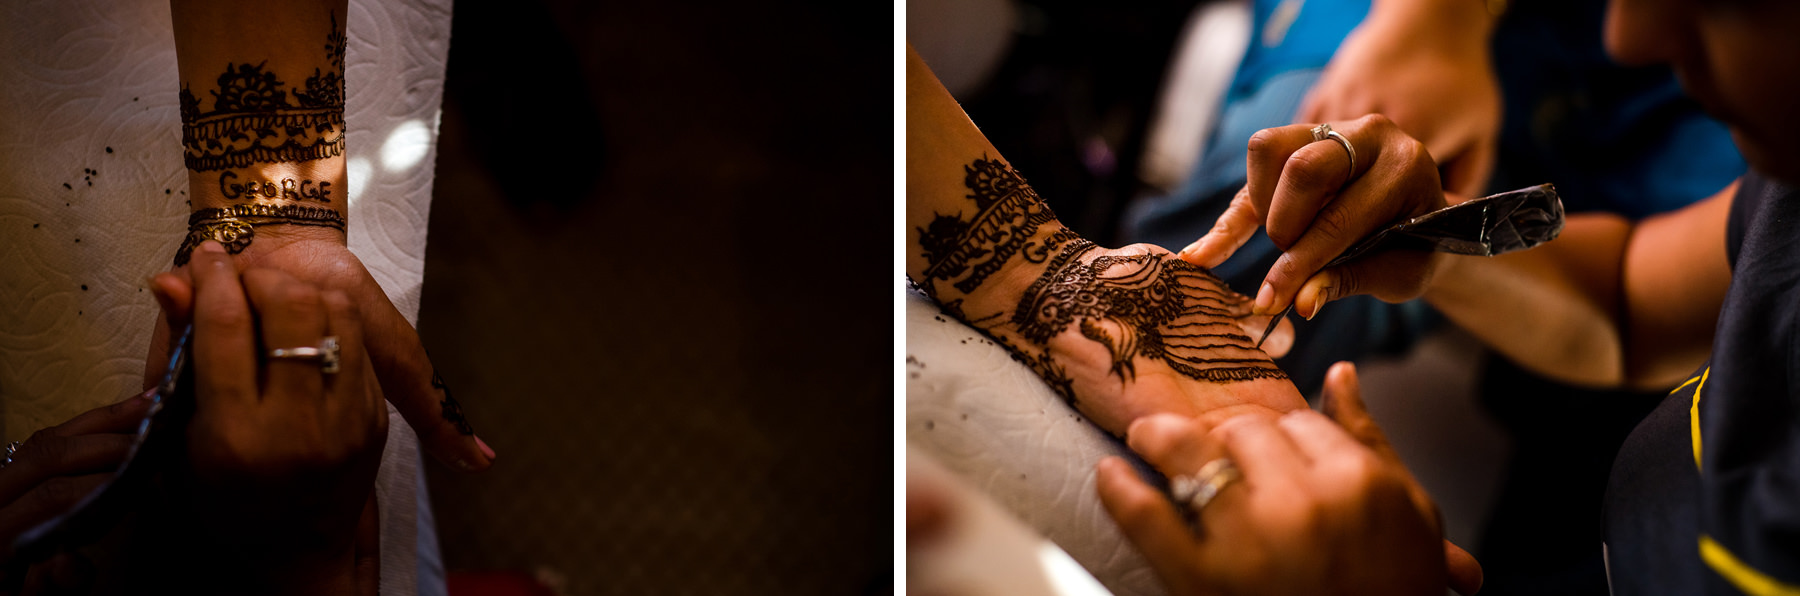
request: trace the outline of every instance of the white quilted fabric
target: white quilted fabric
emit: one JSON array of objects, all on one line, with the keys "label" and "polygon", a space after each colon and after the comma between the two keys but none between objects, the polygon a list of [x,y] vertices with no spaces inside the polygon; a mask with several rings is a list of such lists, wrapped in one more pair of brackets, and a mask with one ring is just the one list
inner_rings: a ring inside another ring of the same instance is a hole
[{"label": "white quilted fabric", "polygon": [[[123,398],[138,388],[157,307],[145,288],[148,275],[166,269],[185,228],[186,173],[180,160],[177,71],[167,2],[114,2],[103,0],[16,0],[0,4],[0,265],[0,410],[6,437],[17,438],[91,408]],[[346,69],[351,247],[409,320],[417,319],[436,141],[450,29],[450,0],[351,1],[345,24],[350,37]],[[390,407],[391,434],[378,481],[383,526],[382,593],[411,594],[417,591],[418,519],[418,445],[408,426]]]},{"label": "white quilted fabric", "polygon": [[907,359],[906,434],[909,445],[926,452],[1063,549],[1110,590],[1119,595],[1152,595],[1165,593],[1140,554],[1124,538],[1097,498],[1095,464],[1106,455],[1129,455],[1126,448],[1068,406],[1028,368],[973,329],[941,313],[927,298],[908,292],[906,307]]}]

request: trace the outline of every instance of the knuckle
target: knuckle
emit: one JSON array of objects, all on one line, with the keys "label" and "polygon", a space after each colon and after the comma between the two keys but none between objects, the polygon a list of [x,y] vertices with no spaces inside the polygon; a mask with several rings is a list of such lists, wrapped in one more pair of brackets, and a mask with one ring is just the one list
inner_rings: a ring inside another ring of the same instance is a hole
[{"label": "knuckle", "polygon": [[1393,121],[1393,120],[1384,114],[1376,112],[1367,114],[1356,120],[1359,125],[1373,131],[1396,131],[1400,129]]},{"label": "knuckle", "polygon": [[228,302],[221,304],[210,304],[203,308],[196,308],[194,315],[196,322],[208,327],[225,328],[248,327],[251,322],[251,315],[248,309],[238,302]]},{"label": "knuckle", "polygon": [[1284,173],[1288,185],[1296,191],[1303,192],[1316,192],[1327,187],[1332,174],[1327,172],[1329,159],[1324,152],[1316,151],[1299,151],[1289,157]]},{"label": "knuckle", "polygon": [[1348,210],[1340,208],[1328,208],[1322,210],[1314,219],[1312,228],[1327,237],[1334,239],[1355,239],[1362,235],[1352,230],[1352,217]]},{"label": "knuckle", "polygon": [[1327,299],[1335,300],[1345,296],[1354,295],[1363,289],[1360,272],[1354,267],[1339,267],[1334,273],[1332,283],[1328,286]]}]

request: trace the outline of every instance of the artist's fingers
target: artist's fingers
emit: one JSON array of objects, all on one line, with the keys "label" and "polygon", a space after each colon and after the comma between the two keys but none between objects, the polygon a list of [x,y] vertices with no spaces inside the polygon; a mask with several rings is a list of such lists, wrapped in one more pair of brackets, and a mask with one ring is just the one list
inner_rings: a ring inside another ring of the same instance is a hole
[{"label": "artist's fingers", "polygon": [[[1290,249],[1310,228],[1323,225],[1335,225],[1330,221],[1316,221],[1323,208],[1339,196],[1340,192],[1370,168],[1376,155],[1364,153],[1353,161],[1343,144],[1329,138],[1323,141],[1310,142],[1294,150],[1283,166],[1273,191],[1265,225],[1271,241],[1282,250]],[[1362,119],[1342,126],[1336,132],[1347,139],[1352,147],[1361,148],[1380,147],[1375,135],[1380,131],[1372,130]],[[1306,133],[1311,138],[1310,128]]]},{"label": "artist's fingers", "polygon": [[1172,593],[1196,593],[1194,570],[1200,563],[1196,539],[1172,503],[1160,492],[1142,481],[1125,461],[1117,457],[1109,457],[1098,463],[1097,486],[1100,498],[1109,515],[1118,523],[1122,532],[1138,549],[1162,578],[1168,583]]},{"label": "artist's fingers", "polygon": [[[82,476],[60,476],[48,479],[0,509],[0,536],[16,536],[44,521],[66,512],[82,499],[113,477],[111,473],[95,473]],[[8,543],[0,546],[6,555],[0,559],[9,559],[12,555],[12,545]]]},{"label": "artist's fingers", "polygon": [[1493,169],[1497,150],[1491,139],[1477,139],[1475,143],[1453,159],[1441,165],[1442,182],[1445,190],[1467,196],[1481,196]]},{"label": "artist's fingers", "polygon": [[1250,203],[1259,214],[1267,215],[1277,187],[1289,158],[1296,151],[1312,142],[1311,124],[1296,124],[1257,131],[1248,142],[1246,161],[1246,192]]},{"label": "artist's fingers", "polygon": [[[1293,348],[1297,332],[1292,321],[1284,316],[1273,330],[1269,330],[1268,322],[1280,313],[1259,315],[1246,315],[1237,319],[1239,327],[1251,343],[1262,342],[1260,349],[1272,359],[1282,358]],[[1268,338],[1263,338],[1264,333],[1268,333]]]},{"label": "artist's fingers", "polygon": [[[244,287],[260,323],[262,343],[266,350],[320,349],[327,330],[325,306],[319,289],[280,270],[259,268],[246,271],[242,276]],[[265,400],[300,399],[294,403],[310,408],[322,405],[324,376],[321,359],[277,358],[271,354],[266,363],[267,386],[261,394]]]},{"label": "artist's fingers", "polygon": [[13,462],[0,471],[0,506],[11,503],[46,481],[58,477],[112,471],[121,463],[129,452],[133,439],[131,435],[103,433],[70,437],[60,437],[40,431],[25,442],[13,456]]},{"label": "artist's fingers", "polygon": [[45,430],[48,434],[61,437],[70,437],[87,434],[108,433],[135,433],[151,405],[152,392],[146,391],[112,404],[84,412],[59,425]]},{"label": "artist's fingers", "polygon": [[[1257,313],[1278,312],[1286,308],[1304,281],[1355,244],[1405,216],[1415,215],[1443,205],[1443,195],[1434,164],[1424,146],[1378,115],[1370,115],[1345,126],[1343,133],[1356,147],[1356,169],[1349,184],[1326,190],[1322,180],[1334,176],[1341,181],[1348,166],[1348,154],[1338,145],[1336,153],[1324,152],[1309,144],[1302,155],[1322,155],[1319,159],[1303,162],[1297,159],[1284,163],[1279,189],[1273,189],[1267,225],[1270,236],[1284,251],[1264,279],[1255,299]],[[1328,147],[1339,144],[1321,142],[1313,145]]]},{"label": "artist's fingers", "polygon": [[1446,566],[1450,588],[1464,596],[1472,596],[1478,592],[1484,580],[1484,573],[1481,565],[1470,553],[1452,542],[1444,540]]},{"label": "artist's fingers", "polygon": [[153,329],[149,353],[145,363],[144,389],[149,389],[160,383],[166,371],[173,338],[178,337],[191,321],[193,294],[192,282],[186,267],[172,272],[159,273],[147,281],[152,294],[159,305],[158,321]]},{"label": "artist's fingers", "polygon": [[196,398],[202,408],[212,404],[252,405],[259,396],[257,381],[256,341],[253,317],[235,266],[222,246],[218,242],[206,241],[194,252],[189,266],[194,279],[194,338],[193,355],[196,377]]},{"label": "artist's fingers", "polygon": [[1167,476],[1191,474],[1198,470],[1207,462],[1220,456],[1221,450],[1218,446],[1205,441],[1206,427],[1193,418],[1174,414],[1158,414],[1139,418],[1132,422],[1127,431],[1127,442],[1130,448]]},{"label": "artist's fingers", "polygon": [[1263,224],[1263,216],[1252,200],[1247,186],[1238,191],[1225,211],[1206,234],[1182,250],[1178,256],[1189,263],[1208,268],[1217,268],[1253,237]]},{"label": "artist's fingers", "polygon": [[447,384],[435,369],[415,331],[371,280],[361,298],[365,343],[383,393],[414,429],[425,449],[442,462],[464,471],[480,471],[490,466],[495,458],[494,451],[476,436]]},{"label": "artist's fingers", "polygon": [[[1419,250],[1386,250],[1364,256],[1335,267],[1324,269],[1308,277],[1294,296],[1294,312],[1310,321],[1328,303],[1352,296],[1367,294],[1391,302],[1402,302],[1416,297],[1428,287],[1435,272],[1435,260],[1441,258],[1436,254]],[[1278,268],[1282,259],[1288,259],[1286,255],[1278,259]]]}]

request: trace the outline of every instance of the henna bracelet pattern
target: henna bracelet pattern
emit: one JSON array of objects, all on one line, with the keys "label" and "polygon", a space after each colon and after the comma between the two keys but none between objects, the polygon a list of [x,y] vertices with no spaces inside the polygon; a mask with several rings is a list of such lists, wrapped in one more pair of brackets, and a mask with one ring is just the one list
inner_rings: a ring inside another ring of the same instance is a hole
[{"label": "henna bracelet pattern", "polygon": [[298,205],[245,204],[221,208],[210,208],[197,211],[190,216],[188,233],[174,257],[174,266],[183,266],[190,260],[192,251],[205,240],[213,240],[223,244],[229,254],[240,254],[253,240],[255,226],[285,224],[335,228],[342,231],[346,228],[344,216],[332,209]]}]

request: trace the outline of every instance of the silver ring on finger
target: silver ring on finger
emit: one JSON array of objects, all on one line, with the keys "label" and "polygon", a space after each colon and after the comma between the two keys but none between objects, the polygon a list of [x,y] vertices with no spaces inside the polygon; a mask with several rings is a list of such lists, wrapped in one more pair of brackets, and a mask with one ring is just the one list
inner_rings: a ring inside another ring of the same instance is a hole
[{"label": "silver ring on finger", "polygon": [[340,348],[338,340],[335,336],[325,336],[317,346],[306,346],[291,348],[281,348],[273,349],[268,352],[268,357],[278,359],[291,359],[318,363],[321,367],[321,372],[325,374],[334,374],[340,371]]},{"label": "silver ring on finger", "polygon": [[0,469],[3,469],[14,462],[14,456],[22,446],[22,441],[11,441],[5,448],[4,459],[0,461]]},{"label": "silver ring on finger", "polygon": [[1347,185],[1354,176],[1355,151],[1352,145],[1344,135],[1333,130],[1328,123],[1322,123],[1310,129],[1314,142],[1323,141],[1328,139],[1337,141],[1346,152],[1349,160],[1349,166],[1345,184]]},{"label": "silver ring on finger", "polygon": [[1177,476],[1171,479],[1171,495],[1177,502],[1185,504],[1197,515],[1228,486],[1242,477],[1241,472],[1230,458],[1222,457],[1206,463],[1192,476]]}]

